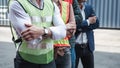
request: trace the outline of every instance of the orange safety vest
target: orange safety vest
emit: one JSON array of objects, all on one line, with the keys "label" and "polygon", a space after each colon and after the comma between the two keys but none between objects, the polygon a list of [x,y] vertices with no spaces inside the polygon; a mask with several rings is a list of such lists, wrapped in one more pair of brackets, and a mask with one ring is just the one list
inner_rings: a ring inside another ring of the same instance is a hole
[{"label": "orange safety vest", "polygon": [[[70,3],[68,2],[63,1],[62,0],[60,9],[61,11],[61,15],[63,20],[66,25],[69,19],[70,9]],[[63,39],[59,40],[55,40],[54,42],[54,46],[56,47],[60,47],[63,46],[61,47],[66,46],[64,47],[68,46],[69,47],[70,46],[68,37],[67,36]]]},{"label": "orange safety vest", "polygon": [[62,0],[68,2],[71,4],[73,3],[73,0]]}]

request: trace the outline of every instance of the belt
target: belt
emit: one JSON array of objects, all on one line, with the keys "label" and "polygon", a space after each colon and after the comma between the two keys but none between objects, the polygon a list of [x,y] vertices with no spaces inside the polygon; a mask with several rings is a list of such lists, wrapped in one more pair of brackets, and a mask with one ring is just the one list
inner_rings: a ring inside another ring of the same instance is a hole
[{"label": "belt", "polygon": [[80,44],[76,43],[76,45],[80,46],[82,48],[87,48],[88,44],[89,43]]}]

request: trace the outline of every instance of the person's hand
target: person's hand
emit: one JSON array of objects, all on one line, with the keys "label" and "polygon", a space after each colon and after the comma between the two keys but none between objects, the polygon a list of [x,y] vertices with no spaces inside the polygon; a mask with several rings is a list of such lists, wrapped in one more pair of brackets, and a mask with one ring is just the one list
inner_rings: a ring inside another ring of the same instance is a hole
[{"label": "person's hand", "polygon": [[42,35],[44,34],[44,29],[42,28],[37,27],[34,25],[30,24],[26,24],[24,25],[28,28],[27,29],[21,32],[21,34],[24,40],[28,41],[32,40],[36,38],[38,38]]},{"label": "person's hand", "polygon": [[73,36],[76,30],[76,25],[73,23],[68,23],[67,25],[66,23],[67,31],[67,36],[71,36],[69,37]]},{"label": "person's hand", "polygon": [[65,52],[65,48],[67,47],[59,47],[57,50],[57,54],[61,56],[64,56]]},{"label": "person's hand", "polygon": [[96,23],[96,18],[97,20],[96,16],[91,16],[93,17],[89,17],[88,19],[91,25],[92,24]]},{"label": "person's hand", "polygon": [[67,30],[67,35],[68,37],[72,37],[75,33],[76,30]]},{"label": "person's hand", "polygon": [[73,23],[68,23],[66,24],[67,30],[75,30],[76,29],[76,25]]}]

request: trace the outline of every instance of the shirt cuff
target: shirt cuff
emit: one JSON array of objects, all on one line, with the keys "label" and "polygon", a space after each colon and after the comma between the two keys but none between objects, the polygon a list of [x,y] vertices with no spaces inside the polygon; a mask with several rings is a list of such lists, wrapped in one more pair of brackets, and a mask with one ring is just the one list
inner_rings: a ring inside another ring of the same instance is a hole
[{"label": "shirt cuff", "polygon": [[87,23],[89,27],[90,23],[90,22],[87,18]]},{"label": "shirt cuff", "polygon": [[66,29],[62,28],[54,27],[50,27],[50,29],[52,33],[52,39],[54,40],[58,40],[64,38],[66,35]]}]

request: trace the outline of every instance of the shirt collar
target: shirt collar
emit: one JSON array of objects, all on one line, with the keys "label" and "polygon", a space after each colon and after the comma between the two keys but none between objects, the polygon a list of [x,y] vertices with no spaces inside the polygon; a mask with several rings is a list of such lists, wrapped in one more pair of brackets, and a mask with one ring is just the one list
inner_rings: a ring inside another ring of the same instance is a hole
[{"label": "shirt collar", "polygon": [[43,8],[43,6],[44,0],[41,0],[41,6],[38,5],[36,1],[37,0],[29,0],[32,4],[41,9]]},{"label": "shirt collar", "polygon": [[83,6],[82,9],[79,10],[84,10],[85,8],[85,4],[83,3],[82,2]]}]

